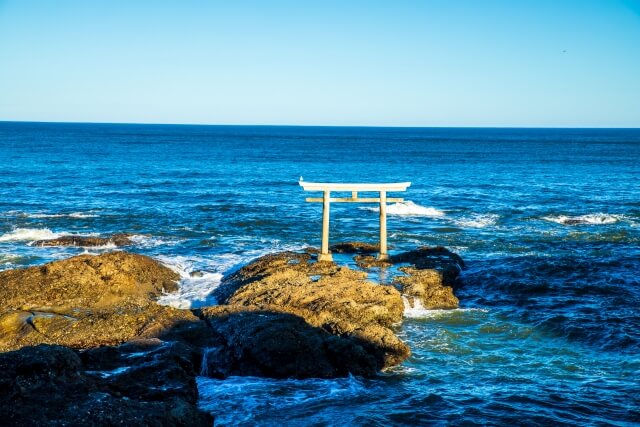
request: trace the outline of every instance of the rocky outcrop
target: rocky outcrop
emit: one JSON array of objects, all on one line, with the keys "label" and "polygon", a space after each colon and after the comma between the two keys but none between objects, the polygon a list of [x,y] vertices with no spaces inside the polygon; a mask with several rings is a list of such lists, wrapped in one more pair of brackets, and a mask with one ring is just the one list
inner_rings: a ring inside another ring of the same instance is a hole
[{"label": "rocky outcrop", "polygon": [[56,344],[79,348],[88,348],[103,345],[115,345],[135,338],[157,336],[179,322],[198,321],[191,312],[158,305],[154,301],[164,292],[177,290],[177,274],[148,257],[122,252],[113,252],[96,256],[84,255],[35,267],[0,272],[0,301],[4,301],[0,309],[0,351],[14,350],[27,345]]},{"label": "rocky outcrop", "polygon": [[59,346],[40,345],[0,354],[0,418],[5,426],[44,425],[76,426],[97,425],[179,425],[210,426],[214,423],[211,415],[197,409],[197,391],[194,368],[187,349],[178,345],[171,346],[157,342],[141,342],[118,347],[101,348],[81,353]]},{"label": "rocky outcrop", "polygon": [[[260,372],[264,375],[280,377],[341,376],[351,373],[371,375],[384,368],[400,363],[410,355],[409,348],[393,332],[392,325],[402,321],[403,303],[400,293],[392,286],[382,286],[366,280],[366,273],[339,266],[333,263],[316,263],[312,254],[286,252],[265,256],[256,260],[225,279],[214,294],[222,306],[201,310],[200,314],[225,341],[230,350],[216,351],[229,374],[237,374],[242,371]],[[265,349],[260,332],[264,331],[266,318],[276,321],[277,326],[269,327],[277,338],[267,341],[271,349]],[[300,352],[296,364],[291,361],[293,343],[301,341],[301,335],[309,338],[304,344],[305,350]],[[272,355],[257,360],[253,349],[261,347],[261,353]],[[236,342],[246,346],[247,351],[236,351]]]},{"label": "rocky outcrop", "polygon": [[[177,290],[179,275],[148,257],[122,252],[79,256],[41,266],[0,272],[0,351],[8,352],[0,356],[0,418],[14,424],[73,424],[134,423],[165,425],[203,425],[212,421],[197,410],[196,373],[222,378],[232,375],[250,375],[280,378],[338,377],[350,374],[368,376],[405,361],[411,351],[395,334],[395,326],[402,321],[405,300],[431,308],[454,308],[458,302],[453,291],[463,260],[444,248],[422,248],[393,256],[385,262],[366,254],[375,248],[353,242],[339,247],[343,253],[354,253],[360,271],[328,262],[316,263],[317,251],[287,252],[260,257],[224,279],[213,295],[220,305],[192,311],[161,306],[155,302],[161,294]],[[384,283],[378,284],[367,280],[368,274],[377,269],[389,269]],[[37,407],[38,395],[51,396],[48,404]]]},{"label": "rocky outcrop", "polygon": [[[198,346],[188,344],[188,338],[211,335],[209,328],[189,311],[158,305],[155,300],[164,292],[177,290],[178,274],[148,257],[121,252],[113,252],[96,256],[84,255],[36,267],[0,272],[0,351],[18,350],[0,354],[0,419],[15,425],[110,425],[139,423],[146,425],[212,425],[211,417],[197,409],[197,390],[195,378],[201,367],[202,352]],[[205,337],[197,344],[210,345]],[[47,403],[42,405],[43,395]]]},{"label": "rocky outcrop", "polygon": [[118,233],[108,237],[89,236],[67,235],[52,239],[40,240],[33,242],[33,246],[41,247],[62,246],[96,247],[107,246],[111,245],[116,246],[127,246],[133,244],[133,241],[130,239],[131,235],[122,233]]},{"label": "rocky outcrop", "polygon": [[393,279],[394,283],[400,286],[409,303],[412,307],[416,304],[415,299],[418,299],[421,306],[427,309],[450,309],[457,308],[459,304],[458,298],[454,295],[452,287],[444,285],[442,273],[434,269],[420,270],[413,267],[400,267],[400,271],[404,272],[407,276],[398,276]]},{"label": "rocky outcrop", "polygon": [[379,260],[369,255],[356,255],[354,259],[359,267],[365,270],[369,270],[373,268],[388,269],[396,268],[401,274],[394,274],[391,282],[396,285],[413,308],[418,300],[419,305],[427,309],[452,309],[458,307],[459,301],[453,292],[457,283],[459,275],[465,264],[460,256],[442,247],[421,247],[414,250],[393,255],[387,260]]},{"label": "rocky outcrop", "polygon": [[300,316],[278,311],[275,307],[271,310],[263,310],[256,307],[220,306],[204,309],[202,314],[211,327],[220,338],[220,345],[207,348],[204,370],[208,376],[222,378],[233,375],[265,376],[275,378],[306,378],[310,377],[333,378],[351,374],[367,376],[376,374],[382,366],[382,355],[377,354],[370,343],[360,341],[354,337],[343,337],[331,334],[322,328],[312,326]]}]

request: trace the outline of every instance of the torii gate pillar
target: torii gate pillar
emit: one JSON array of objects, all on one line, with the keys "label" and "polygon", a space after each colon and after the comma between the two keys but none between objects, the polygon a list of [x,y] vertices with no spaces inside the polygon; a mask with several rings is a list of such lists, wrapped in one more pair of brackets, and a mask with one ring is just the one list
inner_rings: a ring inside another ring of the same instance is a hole
[{"label": "torii gate pillar", "polygon": [[[410,182],[379,184],[361,184],[331,183],[315,183],[300,181],[299,183],[305,191],[323,191],[323,198],[307,198],[306,202],[323,202],[323,208],[321,251],[317,261],[332,261],[332,257],[329,251],[329,236],[330,202],[367,203],[379,203],[380,227],[380,251],[378,257],[379,260],[388,260],[386,216],[386,202],[401,202],[405,200],[401,198],[387,198],[387,192],[392,191],[405,191],[411,184]],[[374,198],[358,198],[358,192],[378,192],[380,197]],[[351,197],[335,198],[331,198],[331,191],[344,192],[351,192]]]}]

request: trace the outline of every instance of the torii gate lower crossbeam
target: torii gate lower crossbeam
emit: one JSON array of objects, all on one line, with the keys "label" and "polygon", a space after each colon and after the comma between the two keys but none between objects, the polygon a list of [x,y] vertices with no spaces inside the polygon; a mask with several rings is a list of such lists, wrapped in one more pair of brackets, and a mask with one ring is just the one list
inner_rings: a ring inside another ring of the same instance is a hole
[{"label": "torii gate lower crossbeam", "polygon": [[[387,242],[386,211],[386,206],[387,202],[401,202],[405,200],[401,198],[387,198],[387,192],[393,192],[404,191],[412,184],[409,182],[378,184],[348,183],[316,183],[301,181],[299,183],[305,191],[323,191],[323,198],[306,198],[306,202],[323,202],[322,237],[321,252],[318,258],[319,261],[332,261],[332,257],[329,251],[329,229],[330,207],[330,202],[347,203],[379,203],[380,223],[380,250],[378,259],[383,260],[388,259]],[[378,192],[380,197],[374,198],[368,197],[362,198],[357,196],[359,192]],[[351,192],[351,197],[331,198],[331,192]]]}]

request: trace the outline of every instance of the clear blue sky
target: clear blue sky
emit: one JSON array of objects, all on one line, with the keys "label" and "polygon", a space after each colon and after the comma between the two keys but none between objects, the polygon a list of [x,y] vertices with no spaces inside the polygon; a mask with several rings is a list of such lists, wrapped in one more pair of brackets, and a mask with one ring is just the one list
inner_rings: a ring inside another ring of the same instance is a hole
[{"label": "clear blue sky", "polygon": [[73,121],[162,123],[453,126],[640,127],[640,1],[564,1],[560,0],[508,1],[405,0],[373,1],[161,1],[65,1],[0,0],[0,120]]}]

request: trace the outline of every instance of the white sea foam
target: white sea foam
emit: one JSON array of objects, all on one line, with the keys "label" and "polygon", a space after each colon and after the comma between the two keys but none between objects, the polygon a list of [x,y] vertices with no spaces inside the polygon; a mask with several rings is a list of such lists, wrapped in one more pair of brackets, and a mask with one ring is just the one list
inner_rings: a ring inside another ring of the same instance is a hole
[{"label": "white sea foam", "polygon": [[0,265],[9,264],[13,264],[15,261],[20,259],[20,255],[10,254],[1,254],[0,252]]},{"label": "white sea foam", "polygon": [[158,303],[179,308],[193,308],[217,304],[214,298],[209,294],[219,286],[224,275],[235,268],[263,255],[280,251],[295,251],[303,248],[299,245],[281,245],[277,240],[268,248],[256,249],[239,253],[232,253],[216,255],[209,258],[193,256],[189,257],[177,256],[170,257],[162,256],[156,257],[165,265],[175,271],[180,275],[179,287],[178,291],[166,294],[160,297]]},{"label": "white sea foam", "polygon": [[178,308],[186,309],[215,304],[215,300],[209,295],[220,283],[223,276],[220,272],[201,271],[200,267],[204,262],[203,258],[177,256],[171,257],[161,256],[157,258],[165,265],[173,270],[180,275],[179,287],[178,291],[165,294],[158,299],[158,303]]},{"label": "white sea foam", "polygon": [[74,212],[67,215],[71,218],[94,218],[100,216],[98,215],[89,213],[79,212]]},{"label": "white sea foam", "polygon": [[[425,207],[417,204],[411,201],[406,201],[404,202],[399,202],[388,205],[386,209],[387,215],[400,216],[413,216],[436,217],[441,217],[446,216],[444,212],[432,207]],[[379,207],[365,207],[364,209],[379,212]]]},{"label": "white sea foam", "polygon": [[56,233],[47,228],[38,229],[32,228],[17,228],[10,232],[0,235],[0,242],[17,241],[34,241],[39,240],[54,239],[59,237],[62,235],[60,233]]},{"label": "white sea foam", "polygon": [[13,212],[18,216],[22,216],[30,218],[34,218],[38,219],[43,218],[63,218],[63,217],[80,219],[87,218],[91,218],[98,217],[98,215],[92,213],[84,212],[60,213],[33,213],[17,212]]},{"label": "white sea foam", "polygon": [[621,215],[600,213],[590,214],[575,216],[558,215],[554,216],[546,216],[541,219],[565,225],[578,225],[582,224],[597,225],[613,224],[625,218]]},{"label": "white sea foam", "polygon": [[489,310],[479,308],[449,309],[428,309],[423,306],[419,298],[413,298],[413,307],[412,307],[407,297],[403,295],[402,298],[404,305],[404,312],[403,314],[405,318],[418,319],[435,319],[463,312],[478,312],[485,313]]},{"label": "white sea foam", "polygon": [[128,237],[132,241],[138,246],[145,248],[151,248],[161,246],[170,246],[175,245],[183,241],[182,239],[172,238],[163,238],[155,236],[143,235],[133,235]]},{"label": "white sea foam", "polygon": [[[108,243],[108,244],[97,246],[88,247],[84,247],[84,251],[83,254],[94,255],[98,255],[106,251],[118,249],[118,246],[113,243]],[[74,246],[69,246],[72,247],[76,247]]]},{"label": "white sea foam", "polygon": [[[383,393],[385,383],[377,379],[365,379],[351,375],[347,377],[331,379],[314,378],[304,379],[279,379],[231,376],[223,380],[203,377],[197,377],[199,396],[198,406],[214,414],[217,425],[255,425],[255,414],[261,414],[262,425],[273,425],[282,424],[282,412],[289,414],[288,420],[302,420],[304,417],[291,417],[292,414],[303,415],[304,408],[323,407],[337,407],[345,401],[371,401]],[[357,424],[354,414],[340,420],[346,425]],[[283,424],[296,424],[290,421]]]},{"label": "white sea foam", "polygon": [[496,214],[473,214],[455,221],[455,224],[461,227],[468,228],[486,228],[484,227],[495,225],[500,217]]}]

